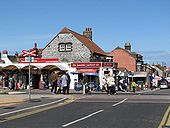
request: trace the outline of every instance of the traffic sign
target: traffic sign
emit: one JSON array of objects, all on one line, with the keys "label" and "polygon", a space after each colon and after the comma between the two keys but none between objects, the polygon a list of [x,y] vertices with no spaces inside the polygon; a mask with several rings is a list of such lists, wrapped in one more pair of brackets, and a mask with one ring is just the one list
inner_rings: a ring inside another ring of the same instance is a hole
[{"label": "traffic sign", "polygon": [[25,54],[22,56],[36,56],[36,50],[30,51],[23,50],[21,51]]}]

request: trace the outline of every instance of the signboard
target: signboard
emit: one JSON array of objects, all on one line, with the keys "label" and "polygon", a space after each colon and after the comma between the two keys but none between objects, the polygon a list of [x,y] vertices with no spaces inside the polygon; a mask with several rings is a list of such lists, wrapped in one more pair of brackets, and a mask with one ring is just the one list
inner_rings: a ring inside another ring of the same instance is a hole
[{"label": "signboard", "polygon": [[81,68],[83,69],[77,69],[77,72],[82,73],[97,73],[97,70],[99,69],[87,69]]},{"label": "signboard", "polygon": [[101,62],[89,62],[87,63],[71,63],[71,67],[78,68],[97,68],[101,67],[102,63],[101,65]]},{"label": "signboard", "polygon": [[103,62],[102,65],[102,67],[114,67],[114,63],[112,62]]},{"label": "signboard", "polygon": [[36,56],[36,50],[30,51],[22,50],[23,54],[24,52],[23,56]]},{"label": "signboard", "polygon": [[34,57],[25,57],[25,62],[34,62]]},{"label": "signboard", "polygon": [[[30,62],[34,63],[55,63],[59,62],[59,58],[34,58],[33,61]],[[20,58],[20,63],[28,63],[28,61],[24,58]],[[27,57],[26,56],[26,58],[27,58]]]},{"label": "signboard", "polygon": [[71,63],[71,67],[78,68],[93,68],[106,67],[114,67],[114,63],[112,62],[84,62],[86,63],[82,62],[83,63],[78,62],[80,63]]}]

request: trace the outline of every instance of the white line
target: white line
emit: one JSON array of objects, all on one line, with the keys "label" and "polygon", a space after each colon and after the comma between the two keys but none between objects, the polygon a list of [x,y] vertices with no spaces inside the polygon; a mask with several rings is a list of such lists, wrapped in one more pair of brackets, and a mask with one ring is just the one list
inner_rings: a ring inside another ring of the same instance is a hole
[{"label": "white line", "polygon": [[98,111],[97,111],[84,117],[71,122],[64,125],[62,125],[62,127],[66,127],[73,124],[88,118],[101,112],[105,110],[100,110]]},{"label": "white line", "polygon": [[62,98],[62,99],[52,102],[40,105],[35,106],[22,109],[21,109],[14,111],[9,112],[0,114],[0,116],[3,116],[15,113],[24,111],[37,108],[42,107],[53,104],[60,102],[67,99],[68,98]]},{"label": "white line", "polygon": [[126,98],[121,101],[117,103],[112,105],[112,106],[116,106],[126,101],[128,98]]}]

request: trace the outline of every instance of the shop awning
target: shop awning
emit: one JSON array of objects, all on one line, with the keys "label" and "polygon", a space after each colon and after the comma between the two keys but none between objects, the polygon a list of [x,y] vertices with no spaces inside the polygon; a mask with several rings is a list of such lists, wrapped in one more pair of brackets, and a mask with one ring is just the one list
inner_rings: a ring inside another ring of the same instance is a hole
[{"label": "shop awning", "polygon": [[60,65],[47,65],[43,67],[42,66],[42,70],[51,70],[49,71],[58,70],[56,69],[61,70],[67,71],[65,70],[67,70],[64,66]]},{"label": "shop awning", "polygon": [[147,77],[147,72],[134,72],[133,75],[128,75],[128,77]]},{"label": "shop awning", "polygon": [[2,70],[7,70],[11,71],[18,70],[18,67],[14,65],[10,65],[3,67]]},{"label": "shop awning", "polygon": [[97,73],[97,70],[99,69],[77,69],[76,73],[77,72],[82,73]]}]

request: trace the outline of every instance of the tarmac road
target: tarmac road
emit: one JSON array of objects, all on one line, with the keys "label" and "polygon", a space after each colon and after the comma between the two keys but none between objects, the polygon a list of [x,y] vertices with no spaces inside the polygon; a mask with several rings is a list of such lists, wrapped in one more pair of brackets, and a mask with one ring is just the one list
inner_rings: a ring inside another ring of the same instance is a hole
[{"label": "tarmac road", "polygon": [[[88,95],[82,96],[84,95],[77,95],[76,100],[69,104],[65,104],[61,107],[54,106],[53,108],[49,108],[43,111],[38,112],[34,114],[34,110],[28,115],[25,114],[21,117],[17,117],[10,120],[5,120],[0,123],[0,127],[5,128],[9,128],[12,126],[18,128],[39,128],[37,127],[44,128],[59,128],[63,127],[74,128],[109,128],[113,127],[120,128],[149,128],[155,128],[159,127],[160,123],[164,120],[163,125],[170,125],[168,124],[170,120],[168,114],[170,102],[170,98],[168,94],[169,90],[165,91],[166,95],[163,95],[161,90],[156,92],[162,95],[152,95],[153,91],[149,94],[139,95],[140,94],[134,95],[125,94],[109,96],[105,94],[100,94]],[[165,119],[162,118],[165,117]]]}]

